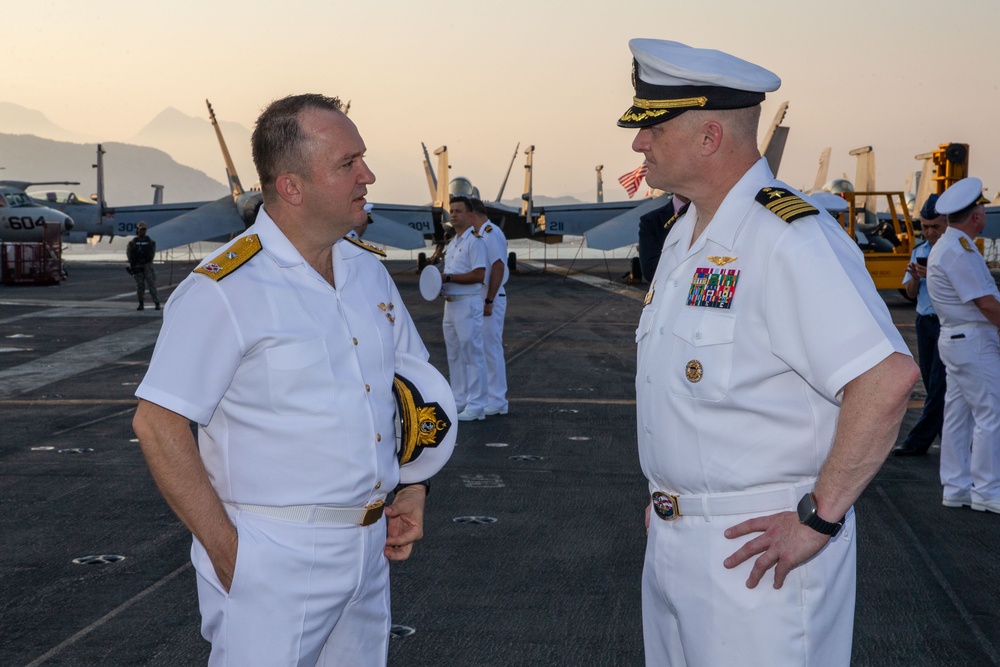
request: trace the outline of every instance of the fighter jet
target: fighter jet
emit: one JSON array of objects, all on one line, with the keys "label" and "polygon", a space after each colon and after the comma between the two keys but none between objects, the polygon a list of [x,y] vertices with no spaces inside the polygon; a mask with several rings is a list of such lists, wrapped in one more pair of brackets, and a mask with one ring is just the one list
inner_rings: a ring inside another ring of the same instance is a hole
[{"label": "fighter jet", "polygon": [[68,215],[51,207],[42,205],[29,197],[24,190],[29,183],[17,181],[0,181],[0,241],[9,242],[42,242],[47,225],[58,225],[62,234],[68,233],[74,228],[74,220]]}]

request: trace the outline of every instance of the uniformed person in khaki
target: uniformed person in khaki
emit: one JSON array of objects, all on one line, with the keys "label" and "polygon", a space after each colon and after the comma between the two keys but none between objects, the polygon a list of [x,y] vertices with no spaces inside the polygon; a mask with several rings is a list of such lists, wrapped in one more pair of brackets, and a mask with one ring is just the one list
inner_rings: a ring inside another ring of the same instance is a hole
[{"label": "uniformed person in khaki", "polygon": [[[212,643],[209,666],[385,666],[390,627],[388,560],[405,560],[422,532],[425,486],[396,487],[401,476],[395,446],[394,370],[401,352],[426,360],[428,355],[387,271],[362,242],[339,241],[366,218],[365,194],[375,179],[364,160],[365,143],[336,98],[304,94],[272,102],[258,120],[251,142],[265,201],[253,226],[199,266],[172,294],[148,372],[136,393],[141,400],[133,424],[154,479],[172,508],[194,535],[191,555],[197,577],[203,636]],[[198,442],[191,436],[190,421],[198,423]]]},{"label": "uniformed person in khaki", "polygon": [[944,507],[971,506],[973,510],[1000,513],[1000,342],[997,337],[1000,324],[1000,293],[974,240],[984,229],[986,200],[982,195],[982,182],[976,178],[967,178],[953,184],[937,201],[936,212],[947,216],[948,228],[931,250],[928,258],[927,279],[929,295],[942,324],[937,345],[947,372],[940,469]]},{"label": "uniformed person in khaki", "polygon": [[834,220],[772,175],[756,144],[761,101],[781,84],[773,73],[727,54],[659,40],[632,39],[634,98],[618,125],[638,129],[632,147],[646,158],[648,185],[688,198],[691,205],[666,238],[637,329],[637,425],[641,466],[649,483],[651,510],[642,586],[646,665],[677,667],[849,665],[851,652],[856,573],[853,504],[891,450],[918,371],[866,271],[859,249]]}]

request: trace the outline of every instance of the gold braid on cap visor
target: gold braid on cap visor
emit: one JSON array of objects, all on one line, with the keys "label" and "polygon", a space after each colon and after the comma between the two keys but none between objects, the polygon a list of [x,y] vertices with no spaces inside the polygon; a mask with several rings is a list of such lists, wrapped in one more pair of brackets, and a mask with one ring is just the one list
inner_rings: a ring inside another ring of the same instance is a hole
[{"label": "gold braid on cap visor", "polygon": [[703,107],[708,103],[708,98],[703,96],[695,97],[666,100],[653,100],[643,99],[636,97],[633,98],[633,106],[646,110],[654,110],[661,109],[666,110],[680,108],[688,108]]},{"label": "gold braid on cap visor", "polygon": [[[649,118],[658,118],[673,109],[688,109],[704,107],[708,101],[708,97],[701,96],[668,100],[652,100],[633,97],[633,109],[629,109],[621,118],[619,122],[640,122]],[[643,109],[641,113],[635,113],[634,109]]]}]

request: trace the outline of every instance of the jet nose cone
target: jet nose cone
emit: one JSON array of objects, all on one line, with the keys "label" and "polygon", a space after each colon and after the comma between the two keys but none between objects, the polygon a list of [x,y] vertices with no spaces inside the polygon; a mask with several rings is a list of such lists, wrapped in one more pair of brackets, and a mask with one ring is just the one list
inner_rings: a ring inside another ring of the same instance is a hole
[{"label": "jet nose cone", "polygon": [[63,222],[63,231],[68,232],[73,229],[75,224],[72,218],[68,216],[65,216]]}]

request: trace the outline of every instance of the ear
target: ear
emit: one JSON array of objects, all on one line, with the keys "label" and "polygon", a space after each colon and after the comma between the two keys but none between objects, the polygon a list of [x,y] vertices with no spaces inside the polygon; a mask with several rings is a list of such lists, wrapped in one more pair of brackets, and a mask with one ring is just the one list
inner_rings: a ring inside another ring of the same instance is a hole
[{"label": "ear", "polygon": [[710,156],[721,149],[724,133],[722,124],[716,120],[708,120],[703,123],[701,127],[701,152],[703,156]]},{"label": "ear", "polygon": [[275,189],[280,198],[290,205],[295,206],[301,205],[302,201],[302,179],[296,174],[287,172],[278,175],[275,182]]}]

